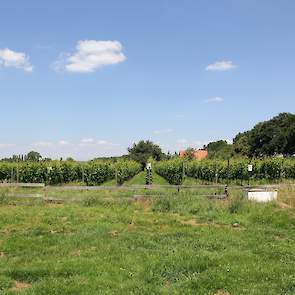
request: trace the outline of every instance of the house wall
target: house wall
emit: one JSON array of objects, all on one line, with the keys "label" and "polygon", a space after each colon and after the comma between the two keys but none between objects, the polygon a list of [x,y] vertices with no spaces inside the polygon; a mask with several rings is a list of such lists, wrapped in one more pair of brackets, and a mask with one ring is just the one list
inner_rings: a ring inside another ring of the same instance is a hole
[{"label": "house wall", "polygon": [[[196,160],[201,160],[205,159],[208,155],[208,151],[206,150],[198,150],[194,152],[194,156]],[[186,154],[186,151],[180,151],[180,153],[179,154],[181,158],[184,158]]]}]

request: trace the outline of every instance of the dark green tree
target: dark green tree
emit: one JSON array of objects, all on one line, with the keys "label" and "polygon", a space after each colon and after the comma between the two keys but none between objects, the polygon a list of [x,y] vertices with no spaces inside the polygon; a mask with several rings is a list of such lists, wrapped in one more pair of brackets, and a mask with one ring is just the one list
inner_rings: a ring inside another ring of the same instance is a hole
[{"label": "dark green tree", "polygon": [[233,153],[233,146],[232,144],[228,144],[227,141],[223,140],[217,140],[219,141],[211,142],[203,148],[208,151],[208,154],[209,158],[227,159],[231,157]]},{"label": "dark green tree", "polygon": [[293,155],[295,151],[295,115],[290,113],[282,113],[268,121],[262,122],[257,124],[248,134],[248,139],[250,147],[250,154],[254,156],[271,156],[279,154],[288,155]]},{"label": "dark green tree", "polygon": [[160,147],[152,142],[152,141],[147,140],[147,141],[142,140],[137,143],[134,143],[132,147],[128,148],[129,156],[131,159],[136,161],[140,163],[141,164],[143,169],[144,169],[148,159],[151,158],[157,161],[162,160],[165,156]]},{"label": "dark green tree", "polygon": [[249,136],[248,132],[243,132],[245,133],[240,133],[234,138],[233,143],[233,149],[234,153],[240,155],[244,156],[248,156],[250,155],[250,151]]},{"label": "dark green tree", "polygon": [[41,154],[35,151],[30,151],[25,157],[27,161],[31,161],[36,162],[40,161],[42,158],[42,156],[40,155]]}]

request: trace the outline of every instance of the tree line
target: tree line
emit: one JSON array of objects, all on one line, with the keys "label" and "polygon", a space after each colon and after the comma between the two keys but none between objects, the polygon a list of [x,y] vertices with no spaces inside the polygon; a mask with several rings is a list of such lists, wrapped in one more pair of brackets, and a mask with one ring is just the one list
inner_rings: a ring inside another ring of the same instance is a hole
[{"label": "tree line", "polygon": [[[247,157],[251,158],[275,156],[293,156],[295,153],[295,115],[290,113],[281,113],[267,121],[261,122],[257,124],[250,130],[239,133],[235,136],[232,143],[222,140],[211,142],[204,146],[203,149],[207,150],[209,155],[209,159],[228,159],[232,157]],[[163,152],[160,146],[149,140],[142,140],[128,148],[128,154],[120,157],[96,158],[93,160],[110,160],[114,162],[124,159],[127,160],[133,160],[141,164],[143,169],[150,158],[157,161],[174,158],[179,156],[178,151],[173,154]],[[30,161],[34,162],[43,161],[49,161],[49,158],[43,158],[38,152],[32,151],[25,155],[15,155],[10,158],[1,159],[4,161],[13,162],[26,161]],[[189,160],[194,158],[193,153],[195,149],[189,147],[186,151],[186,156]],[[75,161],[71,158],[68,158],[67,161]]]},{"label": "tree line", "polygon": [[203,147],[208,150],[210,158],[219,158],[223,159],[235,156],[243,156],[251,158],[254,157],[261,157],[282,156],[286,157],[295,155],[295,115],[290,113],[280,113],[280,114],[267,121],[261,122],[257,124],[250,130],[239,133],[234,137],[232,144],[224,140],[214,141]]}]

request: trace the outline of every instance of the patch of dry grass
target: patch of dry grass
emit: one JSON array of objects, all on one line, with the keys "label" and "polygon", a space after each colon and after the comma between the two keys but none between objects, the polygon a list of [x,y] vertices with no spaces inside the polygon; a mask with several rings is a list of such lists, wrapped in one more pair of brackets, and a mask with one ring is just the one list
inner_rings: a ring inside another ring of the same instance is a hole
[{"label": "patch of dry grass", "polygon": [[295,185],[290,183],[291,184],[286,184],[288,183],[280,185],[279,189],[278,198],[279,203],[284,204],[290,207],[290,206],[293,207],[295,206]]}]

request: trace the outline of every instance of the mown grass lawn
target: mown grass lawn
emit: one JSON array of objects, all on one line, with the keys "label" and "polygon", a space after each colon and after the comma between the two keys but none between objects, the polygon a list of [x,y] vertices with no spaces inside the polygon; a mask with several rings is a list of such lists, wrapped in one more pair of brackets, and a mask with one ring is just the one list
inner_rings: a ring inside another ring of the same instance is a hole
[{"label": "mown grass lawn", "polygon": [[194,193],[158,192],[135,201],[131,199],[133,192],[100,192],[60,192],[60,196],[66,201],[62,204],[45,204],[37,200],[9,199],[2,193],[0,208],[0,294],[177,294],[200,294],[225,295],[248,294],[266,295],[295,294],[295,211],[292,207],[282,209],[276,204],[256,204],[241,200],[236,192],[230,201],[210,201]]}]

